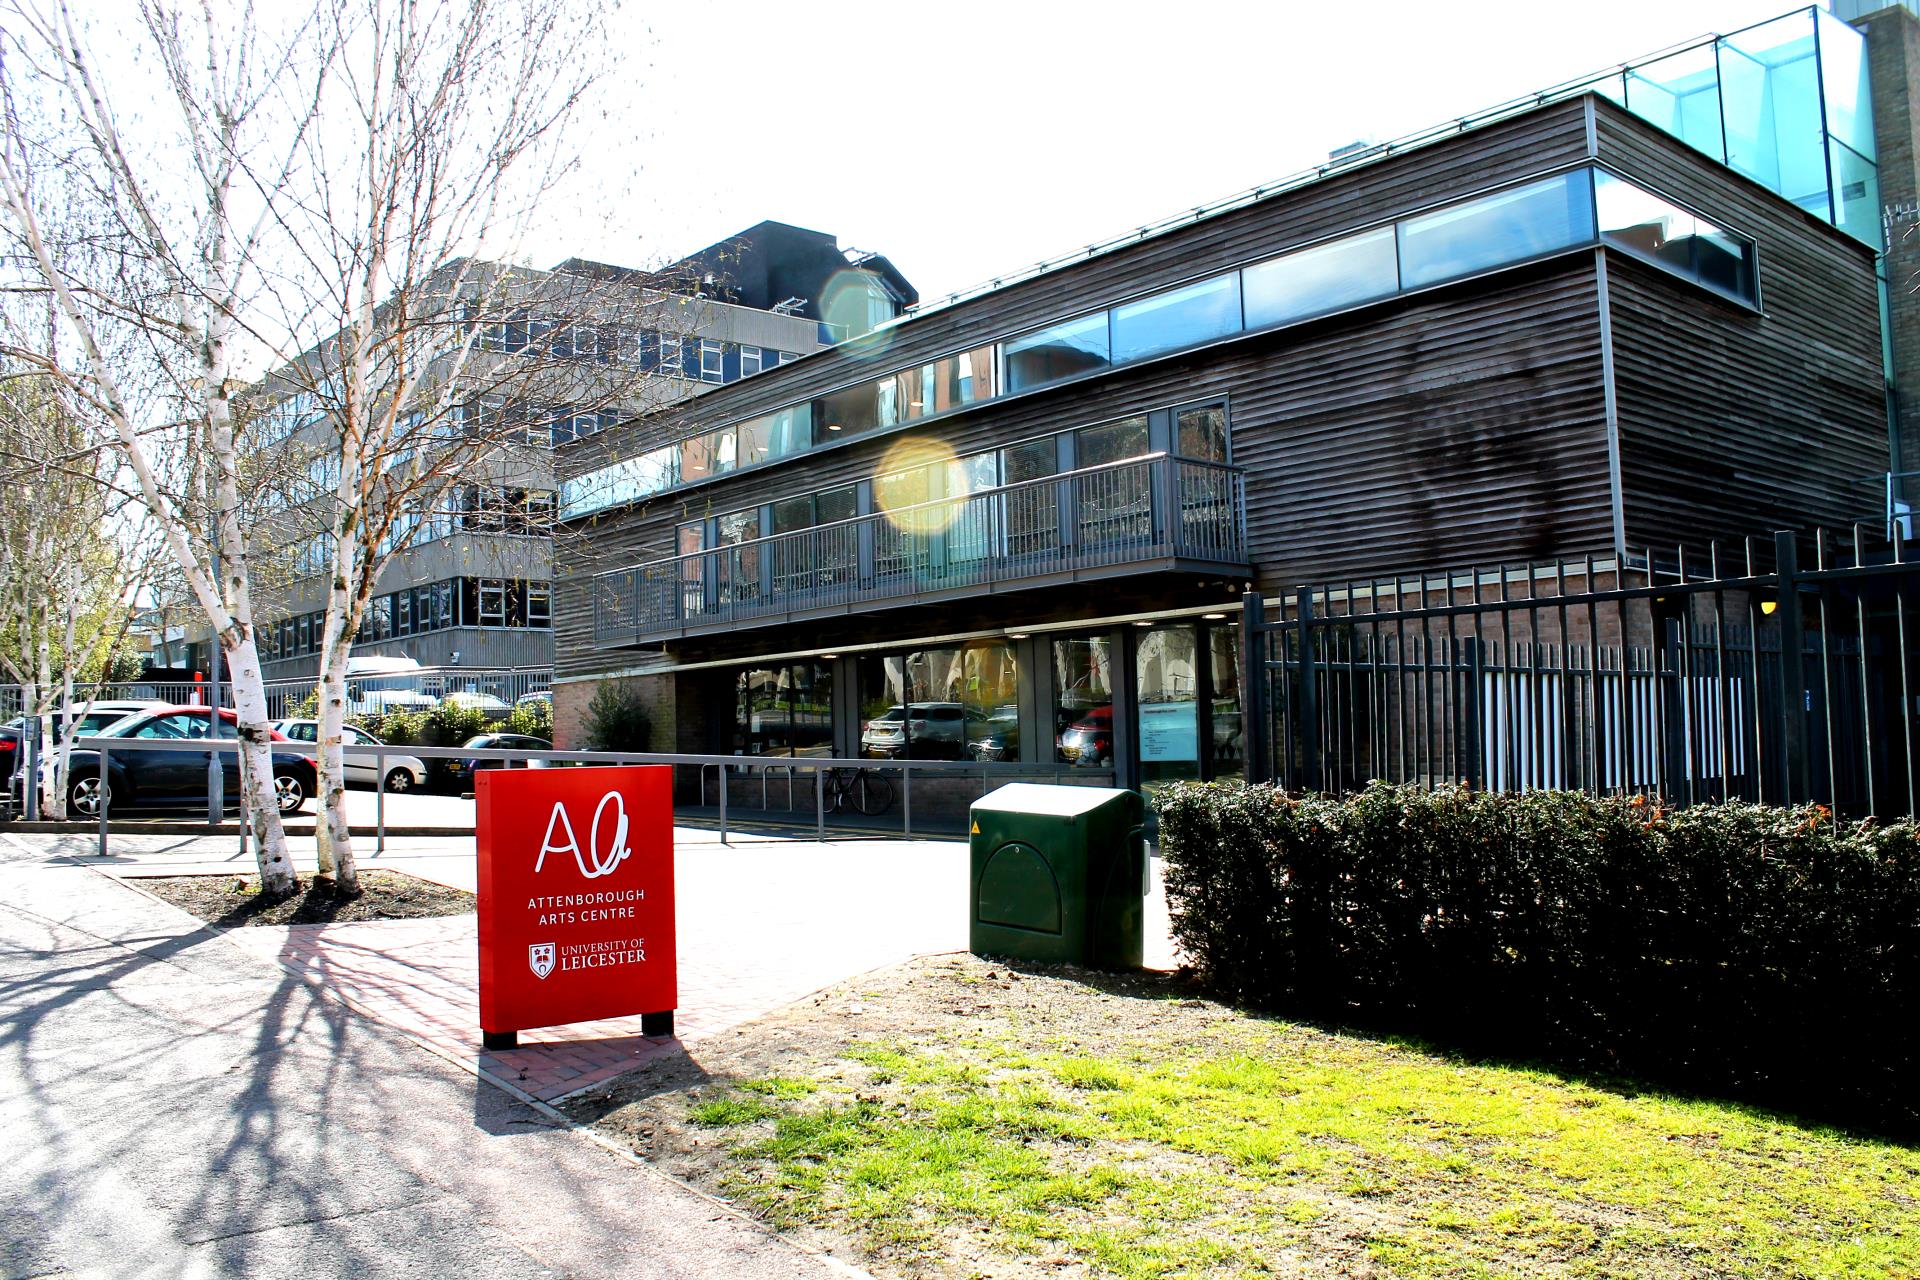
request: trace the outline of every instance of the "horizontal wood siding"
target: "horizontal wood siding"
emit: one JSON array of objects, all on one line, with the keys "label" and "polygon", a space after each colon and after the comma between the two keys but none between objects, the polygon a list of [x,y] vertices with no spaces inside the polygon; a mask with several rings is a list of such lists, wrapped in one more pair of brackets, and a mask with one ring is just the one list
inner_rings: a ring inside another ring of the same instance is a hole
[{"label": "horizontal wood siding", "polygon": [[[1577,550],[1605,550],[1611,528],[1593,255],[1579,253],[1426,294],[1416,302],[1390,301],[1335,319],[1235,343],[982,410],[923,430],[833,450],[779,468],[777,488],[763,476],[741,475],[583,528],[556,560],[564,567],[556,588],[557,646],[562,675],[625,665],[631,656],[594,651],[583,580],[590,572],[669,554],[678,522],[869,478],[902,438],[934,437],[961,455],[1033,436],[1219,395],[1229,402],[1235,462],[1248,470],[1248,527],[1258,586],[1269,592],[1328,577]],[[1153,583],[1099,584],[1031,600],[1003,597],[962,607],[878,610],[857,620],[761,629],[676,644],[682,660],[984,627],[1227,600],[1219,585],[1173,579]]]},{"label": "horizontal wood siding", "polygon": [[1481,189],[1579,161],[1586,153],[1584,111],[1574,100],[1488,125],[1333,175],[1326,179],[928,314],[882,332],[720,388],[662,418],[622,427],[571,446],[561,454],[561,473],[570,477],[695,430],[767,411],[846,385],[1039,324],[1112,304],[1127,297],[1262,257],[1354,227],[1371,224]]},{"label": "horizontal wood siding", "polygon": [[1887,470],[1888,448],[1877,296],[1870,249],[1608,104],[1599,103],[1597,128],[1600,156],[1609,166],[1757,243],[1763,314],[1756,315],[1622,253],[1608,253],[1608,283],[1619,415],[1624,519],[1631,544],[1690,543],[1820,524],[1835,526],[1877,514],[1882,490],[1874,477]]}]

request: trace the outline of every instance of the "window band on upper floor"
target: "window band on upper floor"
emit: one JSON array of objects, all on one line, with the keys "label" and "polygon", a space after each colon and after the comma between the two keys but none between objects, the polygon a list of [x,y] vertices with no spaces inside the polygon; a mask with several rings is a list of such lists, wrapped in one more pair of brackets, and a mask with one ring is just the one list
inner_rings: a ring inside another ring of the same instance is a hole
[{"label": "window band on upper floor", "polygon": [[1758,309],[1759,291],[1756,245],[1599,166],[1585,163],[1371,226],[1355,229],[1102,308],[1002,337],[668,444],[561,482],[560,519],[573,519],[875,432],[933,420],[973,406],[1092,377],[1120,367],[1282,328],[1595,245],[1618,249],[1740,305]]}]

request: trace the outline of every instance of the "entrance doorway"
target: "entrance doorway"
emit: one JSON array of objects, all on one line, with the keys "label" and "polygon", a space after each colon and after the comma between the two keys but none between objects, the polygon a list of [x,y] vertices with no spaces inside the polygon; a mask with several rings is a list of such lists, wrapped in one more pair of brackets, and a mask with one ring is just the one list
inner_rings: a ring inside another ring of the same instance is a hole
[{"label": "entrance doorway", "polygon": [[1212,780],[1244,777],[1239,637],[1237,629],[1221,619],[1138,628],[1135,652],[1135,730],[1141,788],[1149,792],[1176,780]]}]

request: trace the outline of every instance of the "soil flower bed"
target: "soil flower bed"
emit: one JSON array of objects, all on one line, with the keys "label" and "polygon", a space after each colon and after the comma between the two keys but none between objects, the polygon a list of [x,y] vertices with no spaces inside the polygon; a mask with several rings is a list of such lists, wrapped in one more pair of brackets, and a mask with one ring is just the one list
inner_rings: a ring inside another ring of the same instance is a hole
[{"label": "soil flower bed", "polygon": [[1189,996],[1173,979],[1023,969],[945,955],[870,976],[644,1068],[570,1104],[575,1114],[670,1170],[892,1277],[1377,1277],[1888,1278],[1920,1275],[1920,1150],[1727,1104],[1578,1081],[1526,1067],[1464,1061],[1423,1047],[1253,1016]]},{"label": "soil flower bed", "polygon": [[356,922],[455,915],[474,911],[474,894],[394,872],[377,871],[360,874],[361,894],[352,897],[340,894],[333,879],[309,876],[292,897],[270,902],[260,897],[258,877],[227,874],[139,879],[140,886],[202,920],[224,928],[254,925],[290,925]]}]

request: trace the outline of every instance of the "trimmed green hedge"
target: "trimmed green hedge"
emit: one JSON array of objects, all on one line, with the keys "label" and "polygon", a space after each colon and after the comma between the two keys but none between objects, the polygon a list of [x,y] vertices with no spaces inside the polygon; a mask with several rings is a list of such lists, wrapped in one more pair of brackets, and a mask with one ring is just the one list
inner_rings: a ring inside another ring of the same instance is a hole
[{"label": "trimmed green hedge", "polygon": [[1905,1129],[1920,1129],[1920,836],[1913,825],[1839,824],[1820,806],[1786,809],[1734,803],[1670,811],[1646,801],[1557,792],[1507,794],[1378,786],[1348,798],[1292,797],[1271,787],[1184,783],[1164,789],[1156,800],[1174,936],[1202,981],[1220,994],[1252,1005],[1409,1032],[1476,1051],[1534,1057]]}]

